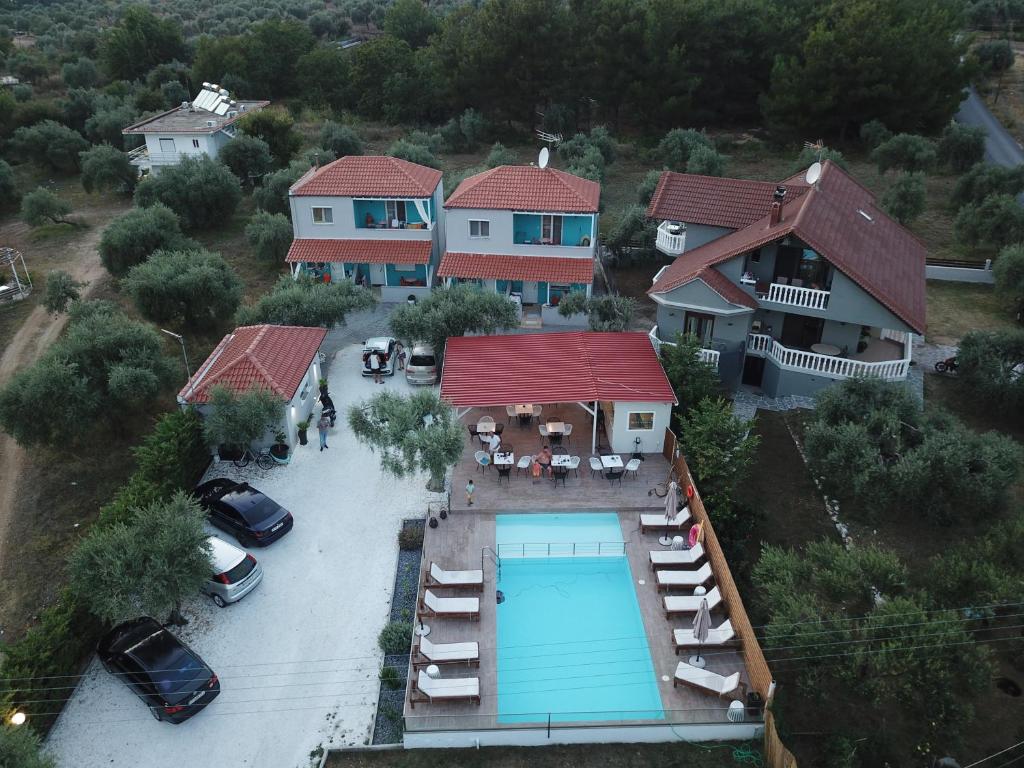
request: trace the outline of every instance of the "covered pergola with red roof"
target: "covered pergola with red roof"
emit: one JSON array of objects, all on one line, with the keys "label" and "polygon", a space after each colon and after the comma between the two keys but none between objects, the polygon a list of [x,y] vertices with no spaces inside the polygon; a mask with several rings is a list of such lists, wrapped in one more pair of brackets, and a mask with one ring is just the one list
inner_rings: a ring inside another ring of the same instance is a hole
[{"label": "covered pergola with red roof", "polygon": [[474,408],[575,403],[591,416],[591,449],[596,452],[598,445],[598,413],[602,410],[610,449],[614,452],[661,452],[676,397],[655,351],[645,333],[562,332],[449,338],[445,350],[440,397],[454,407],[461,418]]}]

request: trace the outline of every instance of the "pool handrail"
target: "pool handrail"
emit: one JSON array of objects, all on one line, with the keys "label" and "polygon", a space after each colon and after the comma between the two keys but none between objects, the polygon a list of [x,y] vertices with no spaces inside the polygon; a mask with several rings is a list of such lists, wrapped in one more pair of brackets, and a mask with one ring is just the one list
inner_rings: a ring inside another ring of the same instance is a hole
[{"label": "pool handrail", "polygon": [[495,553],[498,560],[504,557],[515,557],[524,558],[528,557],[603,556],[626,556],[626,541],[607,541],[605,542],[527,542],[501,543],[497,544]]}]

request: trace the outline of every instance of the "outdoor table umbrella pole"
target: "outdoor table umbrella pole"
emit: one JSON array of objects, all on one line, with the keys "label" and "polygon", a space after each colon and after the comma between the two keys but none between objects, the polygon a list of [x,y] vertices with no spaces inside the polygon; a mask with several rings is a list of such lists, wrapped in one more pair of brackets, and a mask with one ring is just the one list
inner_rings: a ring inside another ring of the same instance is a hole
[{"label": "outdoor table umbrella pole", "polygon": [[706,660],[700,656],[700,652],[703,644],[707,639],[709,635],[710,621],[710,613],[707,598],[703,598],[693,621],[693,632],[694,638],[698,643],[698,650],[697,655],[689,658],[688,663],[692,666],[703,669],[706,665]]},{"label": "outdoor table umbrella pole", "polygon": [[676,509],[678,501],[678,486],[673,480],[670,484],[666,499],[665,510],[665,519],[666,529],[658,542],[663,546],[670,546],[672,543],[672,538],[669,534],[668,527],[676,513]]}]

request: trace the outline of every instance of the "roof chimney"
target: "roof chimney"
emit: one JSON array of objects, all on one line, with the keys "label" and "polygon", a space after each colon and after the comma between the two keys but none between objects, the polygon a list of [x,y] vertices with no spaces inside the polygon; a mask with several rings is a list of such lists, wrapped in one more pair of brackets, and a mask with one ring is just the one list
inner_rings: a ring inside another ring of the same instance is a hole
[{"label": "roof chimney", "polygon": [[770,208],[769,226],[776,226],[781,222],[782,216],[782,207],[786,194],[786,189],[784,185],[777,186],[773,195],[773,201]]}]

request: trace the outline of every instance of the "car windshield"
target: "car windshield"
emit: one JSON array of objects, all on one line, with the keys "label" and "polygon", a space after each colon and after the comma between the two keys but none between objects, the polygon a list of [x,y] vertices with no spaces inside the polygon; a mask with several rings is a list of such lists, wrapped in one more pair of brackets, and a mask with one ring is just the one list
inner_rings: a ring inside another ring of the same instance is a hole
[{"label": "car windshield", "polygon": [[151,639],[137,655],[137,659],[148,671],[157,693],[166,701],[172,704],[181,699],[194,690],[209,677],[208,671],[188,650],[184,648],[168,633],[163,633]]},{"label": "car windshield", "polygon": [[270,518],[279,512],[281,508],[278,504],[261,493],[250,488],[246,488],[224,498],[224,501],[241,514],[244,520],[251,525],[256,525]]},{"label": "car windshield", "polygon": [[435,366],[435,360],[433,356],[429,355],[412,355],[410,362],[410,366],[423,367]]}]

